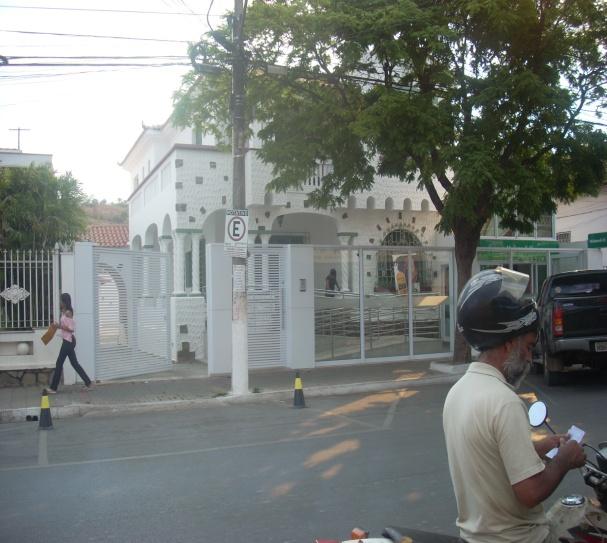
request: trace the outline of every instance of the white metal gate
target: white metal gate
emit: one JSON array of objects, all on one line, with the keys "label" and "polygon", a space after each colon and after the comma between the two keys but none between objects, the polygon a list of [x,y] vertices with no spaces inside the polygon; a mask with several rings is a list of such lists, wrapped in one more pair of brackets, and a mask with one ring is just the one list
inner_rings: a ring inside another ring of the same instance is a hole
[{"label": "white metal gate", "polygon": [[255,246],[249,247],[250,253],[248,261],[248,287],[247,291],[248,303],[248,357],[249,367],[261,367],[282,366],[286,364],[285,349],[286,345],[284,319],[284,249],[280,247],[268,248]]},{"label": "white metal gate", "polygon": [[149,251],[137,252],[128,250],[94,247],[95,285],[95,326],[96,378],[102,380],[124,377],[166,370],[171,368],[170,345],[170,322],[169,287],[171,279],[169,255]]}]

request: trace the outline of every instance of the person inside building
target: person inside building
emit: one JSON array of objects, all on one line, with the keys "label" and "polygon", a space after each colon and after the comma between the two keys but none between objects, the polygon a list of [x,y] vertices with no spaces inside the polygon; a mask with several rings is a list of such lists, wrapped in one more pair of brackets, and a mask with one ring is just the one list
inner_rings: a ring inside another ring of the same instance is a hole
[{"label": "person inside building", "polygon": [[337,273],[335,268],[331,268],[328,275],[326,276],[325,283],[325,295],[329,297],[334,297],[334,292],[340,290],[339,284],[337,280]]},{"label": "person inside building", "polygon": [[[463,287],[458,304],[457,325],[467,342],[480,353],[478,361],[470,364],[466,373],[450,390],[444,403],[443,420],[449,466],[458,508],[457,524],[460,530],[460,537],[469,543],[515,542],[554,543],[559,541],[544,514],[542,502],[550,496],[568,471],[583,466],[586,458],[582,446],[565,435],[550,436],[538,441],[532,441],[525,403],[515,392],[530,368],[533,347],[537,338],[538,314],[534,300],[524,297],[529,276],[503,268],[479,272]],[[544,456],[556,446],[559,451],[550,462]]]}]

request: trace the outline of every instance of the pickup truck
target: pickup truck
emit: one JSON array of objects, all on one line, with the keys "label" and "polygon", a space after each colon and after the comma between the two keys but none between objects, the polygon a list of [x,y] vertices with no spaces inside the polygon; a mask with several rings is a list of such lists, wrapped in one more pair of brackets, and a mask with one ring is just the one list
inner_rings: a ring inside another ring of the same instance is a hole
[{"label": "pickup truck", "polygon": [[556,274],[547,278],[542,287],[538,301],[540,316],[539,346],[542,354],[541,362],[546,383],[550,386],[562,383],[566,371],[576,364],[607,372],[607,270],[584,270]]}]

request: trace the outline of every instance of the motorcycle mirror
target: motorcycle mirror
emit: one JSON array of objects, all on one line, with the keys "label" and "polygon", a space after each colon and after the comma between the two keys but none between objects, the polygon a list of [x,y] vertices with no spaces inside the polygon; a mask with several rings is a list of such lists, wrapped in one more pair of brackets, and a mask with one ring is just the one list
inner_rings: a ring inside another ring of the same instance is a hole
[{"label": "motorcycle mirror", "polygon": [[541,401],[536,401],[529,407],[528,414],[529,422],[532,427],[538,427],[542,425],[546,421],[547,417],[547,407],[545,403]]}]

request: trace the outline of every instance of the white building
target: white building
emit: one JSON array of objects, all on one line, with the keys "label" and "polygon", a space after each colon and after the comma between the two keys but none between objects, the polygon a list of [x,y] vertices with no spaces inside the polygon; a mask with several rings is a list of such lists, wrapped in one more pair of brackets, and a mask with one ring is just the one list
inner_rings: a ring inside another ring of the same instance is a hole
[{"label": "white building", "polygon": [[[556,217],[557,239],[563,243],[586,244],[590,241],[589,246],[593,246],[592,239],[601,238],[607,240],[607,184],[604,184],[597,197],[586,196],[578,199],[571,204],[559,206]],[[602,266],[607,269],[607,241],[596,245],[602,253]]]},{"label": "white building", "polygon": [[[129,227],[131,248],[171,253],[173,257],[172,335],[174,359],[191,357],[204,358],[205,309],[205,245],[223,243],[225,210],[232,206],[232,153],[219,149],[213,140],[191,129],[175,129],[168,120],[164,125],[145,127],[121,164],[131,175],[133,191],[129,198]],[[308,205],[307,194],[320,184],[325,164],[319,164],[315,175],[304,181],[303,189],[279,193],[268,193],[265,186],[272,179],[271,168],[256,157],[255,148],[260,142],[253,140],[246,158],[246,206],[249,211],[249,243],[264,246],[279,244],[303,244],[340,247],[363,246],[381,247],[386,245],[434,247],[450,245],[451,241],[434,231],[439,218],[426,193],[394,178],[378,177],[372,191],[352,195],[344,207],[333,210],[316,210]],[[337,267],[339,284],[343,290],[358,290],[358,270],[349,255],[333,262],[320,263],[314,277],[315,289],[324,289],[324,279],[331,267]],[[364,278],[371,290],[376,290],[377,269],[382,269],[381,255],[370,255],[367,264],[374,269]],[[385,282],[393,284],[392,265],[384,258]]]},{"label": "white building", "polygon": [[47,165],[52,166],[52,154],[25,153],[18,149],[0,149],[0,167],[27,167],[31,165]]}]

